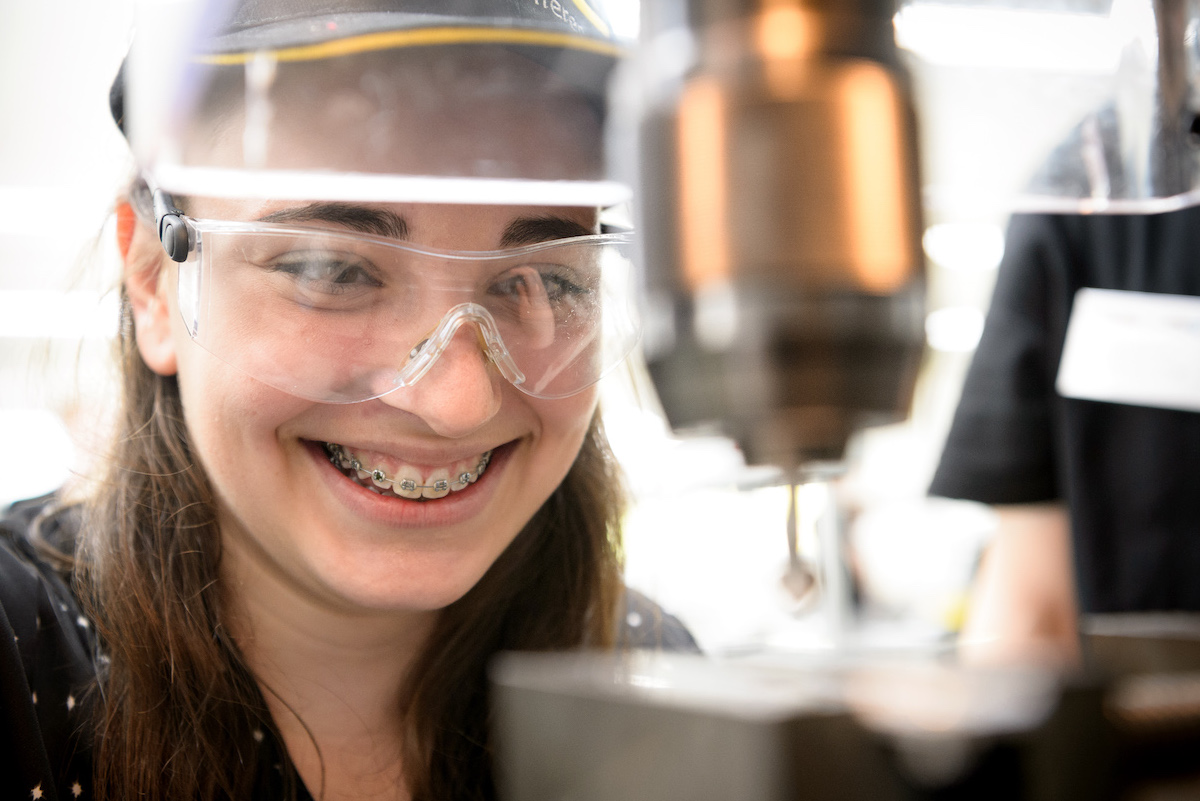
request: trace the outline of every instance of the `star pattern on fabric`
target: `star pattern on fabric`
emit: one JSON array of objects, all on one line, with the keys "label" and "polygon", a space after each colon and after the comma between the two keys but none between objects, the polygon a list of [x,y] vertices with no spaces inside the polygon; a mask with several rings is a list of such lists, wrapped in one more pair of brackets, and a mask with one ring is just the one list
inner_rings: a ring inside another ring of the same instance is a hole
[{"label": "star pattern on fabric", "polygon": [[[0,764],[7,768],[15,764],[26,769],[16,772],[0,769],[0,801],[81,801],[90,797],[88,774],[79,763],[89,763],[88,743],[76,740],[80,724],[74,712],[86,713],[82,697],[73,694],[80,690],[80,677],[99,670],[94,631],[96,624],[69,601],[69,588],[56,582],[53,569],[23,550],[20,539],[11,540],[7,513],[0,542],[0,617],[14,647],[5,642],[0,649],[0,671],[6,680],[14,677],[23,681],[6,681],[0,691],[0,732],[8,745],[16,746],[11,754],[7,746],[0,755]],[[9,582],[10,569],[16,567],[22,577],[29,570],[39,584],[31,594],[23,582]],[[45,772],[34,768],[48,755],[51,759]]]}]

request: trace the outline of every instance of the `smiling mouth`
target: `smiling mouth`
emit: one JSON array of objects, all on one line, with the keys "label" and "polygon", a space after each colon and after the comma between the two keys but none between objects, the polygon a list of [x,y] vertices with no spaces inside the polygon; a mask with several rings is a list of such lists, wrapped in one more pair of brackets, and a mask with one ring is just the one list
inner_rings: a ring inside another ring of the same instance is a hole
[{"label": "smiling mouth", "polygon": [[345,476],[362,487],[383,496],[422,501],[436,500],[464,489],[477,481],[483,474],[492,456],[493,450],[486,451],[475,459],[457,462],[452,465],[424,472],[410,465],[403,465],[391,473],[380,467],[366,464],[342,445],[327,442],[322,444],[330,461]]}]

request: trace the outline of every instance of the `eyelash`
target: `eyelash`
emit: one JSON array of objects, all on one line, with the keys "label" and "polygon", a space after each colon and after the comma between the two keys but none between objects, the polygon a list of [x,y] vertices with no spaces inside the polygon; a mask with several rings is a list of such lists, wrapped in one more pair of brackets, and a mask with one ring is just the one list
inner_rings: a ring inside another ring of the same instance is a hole
[{"label": "eyelash", "polygon": [[[556,300],[566,296],[577,297],[588,294],[591,290],[575,281],[563,270],[550,268],[536,270],[543,284],[553,283],[557,287],[553,291],[547,286],[547,293],[552,300]],[[504,290],[499,288],[516,281],[524,281],[524,276],[509,277],[488,289],[491,294],[503,294]]]},{"label": "eyelash", "polygon": [[[341,294],[364,284],[373,288],[383,287],[383,283],[371,274],[371,270],[359,262],[336,258],[308,257],[293,257],[279,260],[270,268],[274,271],[286,274],[297,280],[303,280],[310,286],[318,286],[331,294]],[[337,280],[353,271],[366,278],[366,282],[357,280],[349,281]],[[320,265],[320,273],[319,277],[306,267],[315,263]],[[332,280],[326,276],[333,276]]]}]

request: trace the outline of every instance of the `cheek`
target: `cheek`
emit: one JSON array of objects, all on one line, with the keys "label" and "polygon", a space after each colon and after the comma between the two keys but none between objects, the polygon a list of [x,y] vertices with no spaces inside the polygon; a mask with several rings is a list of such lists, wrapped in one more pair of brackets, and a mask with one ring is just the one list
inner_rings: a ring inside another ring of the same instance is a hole
[{"label": "cheek", "polygon": [[597,406],[597,391],[593,387],[576,395],[564,399],[550,400],[531,399],[530,404],[541,421],[543,442],[547,452],[547,457],[563,462],[562,471],[564,476],[576,456],[590,425]]},{"label": "cheek", "polygon": [[272,461],[279,426],[312,404],[280,392],[253,380],[207,353],[189,340],[181,347],[178,376],[185,420],[198,458],[215,483],[222,484],[245,470],[246,465]]},{"label": "cheek", "polygon": [[173,295],[172,299],[173,335],[178,356],[178,377],[189,428],[217,423],[237,428],[253,425],[257,422],[288,415],[293,407],[298,409],[311,404],[268,387],[225,363],[202,348],[192,340],[184,326]]}]

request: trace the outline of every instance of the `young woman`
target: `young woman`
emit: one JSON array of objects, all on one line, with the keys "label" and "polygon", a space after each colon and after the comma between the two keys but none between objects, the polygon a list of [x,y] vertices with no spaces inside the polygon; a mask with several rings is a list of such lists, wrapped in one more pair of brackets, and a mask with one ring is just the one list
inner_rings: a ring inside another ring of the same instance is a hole
[{"label": "young woman", "polygon": [[[657,646],[695,648],[686,631],[622,589],[619,559],[620,485],[597,418],[596,380],[630,350],[634,328],[614,287],[628,236],[602,233],[597,207],[522,197],[476,203],[215,192],[167,192],[140,176],[116,209],[124,269],[120,350],[124,397],[110,470],[83,505],[52,498],[15,506],[0,539],[0,752],[13,766],[0,777],[0,796],[17,798],[174,798],[463,799],[492,797],[486,666],[500,650]],[[229,34],[269,42],[281,64],[289,59],[286,30],[352,30],[334,41],[361,45],[304,57],[272,76],[268,145],[247,156],[254,114],[252,55],[208,83],[180,149],[186,164],[301,172],[316,165],[347,175],[455,175],[460,164],[482,164],[538,182],[595,174],[602,140],[595,102],[549,52],[589,48],[582,2],[568,21],[549,6],[459,2],[435,22],[409,2],[297,12],[288,4],[243,2]],[[426,34],[420,46],[377,37],[380,33]],[[659,621],[633,629],[623,624],[630,603],[644,607],[631,620]],[[458,37],[452,47],[434,47],[430,30]],[[514,29],[554,36],[513,40]]]}]

